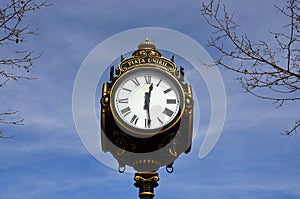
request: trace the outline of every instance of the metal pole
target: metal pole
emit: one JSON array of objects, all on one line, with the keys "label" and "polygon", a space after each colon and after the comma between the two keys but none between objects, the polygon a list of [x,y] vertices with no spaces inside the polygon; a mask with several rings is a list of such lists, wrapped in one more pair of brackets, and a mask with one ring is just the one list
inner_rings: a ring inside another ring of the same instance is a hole
[{"label": "metal pole", "polygon": [[154,197],[154,187],[155,189],[158,185],[158,179],[159,181],[158,173],[156,172],[136,172],[135,175],[134,180],[136,181],[134,184],[135,187],[139,188],[139,195],[140,199],[153,199]]}]

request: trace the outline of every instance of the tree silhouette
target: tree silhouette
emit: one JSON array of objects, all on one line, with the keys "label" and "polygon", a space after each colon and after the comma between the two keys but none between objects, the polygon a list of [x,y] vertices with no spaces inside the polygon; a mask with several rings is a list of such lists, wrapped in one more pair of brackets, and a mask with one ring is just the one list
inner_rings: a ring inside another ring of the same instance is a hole
[{"label": "tree silhouette", "polygon": [[[0,58],[0,89],[4,86],[10,81],[16,81],[22,79],[31,80],[35,79],[28,75],[33,65],[34,61],[40,57],[40,54],[36,55],[32,50],[24,50],[22,44],[25,43],[27,37],[29,37],[33,35],[37,35],[37,29],[32,29],[29,23],[25,21],[28,14],[37,10],[43,7],[46,7],[52,5],[46,0],[1,0],[0,5],[0,51],[1,49]],[[23,119],[15,120],[8,120],[19,111],[4,110],[0,110],[0,124],[23,125]],[[8,137],[3,135],[3,131],[0,130],[0,138],[6,138]]]},{"label": "tree silhouette", "polygon": [[[208,4],[203,2],[200,10],[202,15],[205,19],[209,26],[214,29],[208,42],[208,46],[213,47],[220,54],[214,64],[225,68],[238,74],[239,76],[237,79],[245,91],[259,98],[273,101],[279,107],[289,101],[297,104],[300,100],[300,69],[299,65],[300,55],[300,51],[299,47],[300,37],[299,31],[300,25],[300,9],[298,0],[287,0],[282,8],[274,4],[274,9],[276,9],[281,17],[288,19],[288,23],[283,25],[281,31],[269,31],[270,35],[274,41],[263,40],[255,41],[249,38],[248,34],[244,33],[240,34],[241,25],[236,23],[234,17],[234,13],[230,13],[226,8],[225,4],[221,4],[220,1],[210,0]],[[283,134],[288,135],[292,135],[296,133],[300,123],[299,118],[288,131],[287,129]]]}]

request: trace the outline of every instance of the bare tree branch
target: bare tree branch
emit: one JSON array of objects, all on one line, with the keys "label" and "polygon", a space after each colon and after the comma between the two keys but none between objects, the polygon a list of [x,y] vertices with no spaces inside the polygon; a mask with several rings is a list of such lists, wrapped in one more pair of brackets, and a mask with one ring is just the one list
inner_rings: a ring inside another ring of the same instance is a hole
[{"label": "bare tree branch", "polygon": [[[12,80],[16,81],[22,79],[31,80],[36,79],[28,75],[36,59],[40,58],[41,54],[36,54],[31,50],[19,50],[23,48],[22,44],[26,42],[26,38],[32,36],[37,35],[37,29],[32,29],[30,25],[26,20],[26,17],[31,13],[45,7],[53,5],[47,1],[49,0],[1,0],[0,5],[0,75],[0,89]],[[17,111],[5,111],[0,114],[0,124],[17,125],[23,124],[23,119],[19,120],[7,120],[7,117],[10,116],[16,115]],[[3,131],[0,131],[0,138],[8,138],[3,135]]]},{"label": "bare tree branch", "polygon": [[[283,24],[282,31],[278,32],[269,31],[274,41],[262,40],[254,41],[248,37],[247,33],[240,33],[241,26],[234,21],[234,14],[227,11],[225,4],[221,4],[220,1],[210,0],[208,4],[202,3],[201,13],[208,24],[213,30],[207,46],[213,47],[220,54],[214,63],[240,75],[237,79],[245,91],[259,98],[272,101],[281,107],[287,101],[300,102],[300,68],[299,64],[300,56],[300,51],[299,47],[300,41],[300,12],[299,0],[287,0],[284,7],[274,6],[281,15],[289,20],[288,24]],[[284,134],[291,134],[295,133],[300,124],[298,120],[291,130]],[[274,42],[276,45],[274,48]]]},{"label": "bare tree branch", "polygon": [[[20,119],[16,120],[13,118],[10,117],[14,117],[18,112],[19,111],[15,111],[7,110],[7,111],[0,113],[0,124],[13,125],[23,125],[23,123],[24,119]],[[3,133],[5,132],[2,130],[0,130],[0,138],[11,138],[14,136],[5,136]],[[10,118],[13,120],[8,120],[8,118]]]},{"label": "bare tree branch", "polygon": [[15,136],[6,136],[2,133],[4,133],[4,131],[0,131],[0,139],[8,139],[13,137]]},{"label": "bare tree branch", "polygon": [[299,128],[300,124],[300,120],[299,120],[295,122],[293,126],[290,130],[287,130],[283,133],[281,134],[289,136],[293,135],[297,133],[297,129]]}]

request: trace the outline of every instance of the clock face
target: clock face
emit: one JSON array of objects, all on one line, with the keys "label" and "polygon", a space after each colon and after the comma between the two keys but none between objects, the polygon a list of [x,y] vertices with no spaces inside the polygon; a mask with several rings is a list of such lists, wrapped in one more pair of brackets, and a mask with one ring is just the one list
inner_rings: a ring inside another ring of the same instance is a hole
[{"label": "clock face", "polygon": [[154,133],[160,132],[175,124],[179,119],[183,109],[183,90],[179,82],[172,76],[166,72],[158,68],[142,67],[141,68],[137,68],[130,71],[121,76],[113,86],[111,96],[111,106],[113,114],[121,124],[125,128],[141,134]]}]

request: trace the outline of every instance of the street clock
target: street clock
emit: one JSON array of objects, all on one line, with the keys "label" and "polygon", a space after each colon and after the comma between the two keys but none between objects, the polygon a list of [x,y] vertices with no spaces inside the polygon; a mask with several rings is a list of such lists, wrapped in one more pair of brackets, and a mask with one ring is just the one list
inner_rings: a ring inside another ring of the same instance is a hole
[{"label": "street clock", "polygon": [[127,60],[121,55],[121,62],[116,68],[112,66],[110,69],[110,80],[104,83],[102,88],[101,109],[101,143],[103,152],[110,152],[119,163],[119,171],[123,172],[126,165],[132,167],[139,172],[148,172],[155,171],[164,166],[172,170],[174,161],[183,153],[188,153],[191,148],[193,125],[193,99],[191,86],[184,79],[184,71],[183,67],[178,68],[174,62],[174,56],[170,59],[163,57],[154,44],[147,39],[146,41],[139,44],[137,49]]}]

